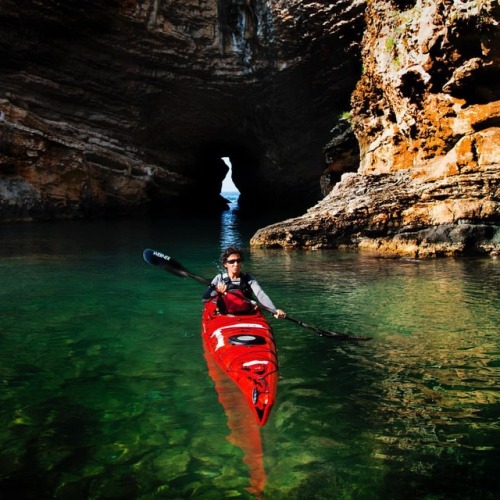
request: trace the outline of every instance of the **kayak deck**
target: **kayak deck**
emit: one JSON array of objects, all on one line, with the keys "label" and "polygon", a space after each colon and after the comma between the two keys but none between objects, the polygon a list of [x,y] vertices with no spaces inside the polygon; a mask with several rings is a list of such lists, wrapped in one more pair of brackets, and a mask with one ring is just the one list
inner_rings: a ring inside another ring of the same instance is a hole
[{"label": "kayak deck", "polygon": [[238,315],[226,315],[218,314],[214,301],[208,301],[204,305],[202,323],[202,337],[206,348],[221,369],[233,380],[243,393],[255,416],[258,424],[262,427],[267,421],[276,398],[278,378],[278,366],[276,346],[272,329],[263,314],[258,309],[250,314]]}]

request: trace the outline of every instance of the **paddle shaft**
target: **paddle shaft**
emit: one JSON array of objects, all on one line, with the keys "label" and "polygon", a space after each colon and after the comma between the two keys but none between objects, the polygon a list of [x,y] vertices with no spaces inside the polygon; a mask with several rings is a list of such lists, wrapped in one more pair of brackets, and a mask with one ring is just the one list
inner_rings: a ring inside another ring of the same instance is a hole
[{"label": "paddle shaft", "polygon": [[[210,281],[194,274],[187,269],[177,260],[162,253],[151,249],[146,249],[143,253],[143,258],[147,263],[161,268],[171,273],[180,277],[189,277],[207,286],[210,286]],[[314,332],[321,336],[336,338],[340,340],[371,340],[371,337],[346,334],[337,332],[328,331],[314,326],[292,317],[287,314],[284,318],[285,319]],[[276,314],[276,310],[259,304],[261,308],[273,314]],[[248,300],[249,304],[253,301]]]}]

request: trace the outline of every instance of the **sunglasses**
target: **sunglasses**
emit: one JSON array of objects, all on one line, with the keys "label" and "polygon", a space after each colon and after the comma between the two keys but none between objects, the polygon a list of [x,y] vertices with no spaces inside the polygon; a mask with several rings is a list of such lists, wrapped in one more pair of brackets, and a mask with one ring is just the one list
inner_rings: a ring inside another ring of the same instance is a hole
[{"label": "sunglasses", "polygon": [[229,264],[239,263],[238,264],[242,262],[242,259],[231,259],[226,261]]}]

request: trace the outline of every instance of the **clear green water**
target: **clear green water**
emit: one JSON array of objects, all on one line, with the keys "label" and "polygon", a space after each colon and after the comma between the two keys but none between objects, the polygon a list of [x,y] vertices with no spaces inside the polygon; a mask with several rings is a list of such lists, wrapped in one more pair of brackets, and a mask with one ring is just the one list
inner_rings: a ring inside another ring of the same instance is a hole
[{"label": "clear green water", "polygon": [[[248,490],[250,473],[242,448],[230,442],[227,418],[208,373],[200,338],[201,285],[193,280],[179,278],[147,265],[142,259],[143,248],[156,248],[174,257],[196,274],[210,279],[217,272],[216,261],[222,246],[234,242],[248,248],[248,239],[264,220],[241,220],[231,211],[216,219],[180,219],[156,221],[75,222],[2,226],[0,239],[0,499],[161,498],[254,498]],[[332,251],[302,252],[248,250],[245,268],[254,272],[275,303],[296,318],[326,329],[374,336],[369,343],[351,344],[321,337],[288,321],[271,319],[277,337],[280,365],[278,400],[268,423],[261,431],[266,482],[263,498],[309,499],[499,498],[499,316],[500,260],[489,259],[415,261],[380,259]]]}]

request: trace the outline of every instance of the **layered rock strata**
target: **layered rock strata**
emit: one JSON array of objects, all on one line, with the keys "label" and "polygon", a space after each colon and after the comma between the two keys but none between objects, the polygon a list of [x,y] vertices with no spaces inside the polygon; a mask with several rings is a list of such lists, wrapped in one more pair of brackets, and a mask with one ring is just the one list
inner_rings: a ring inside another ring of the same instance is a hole
[{"label": "layered rock strata", "polygon": [[0,106],[4,119],[0,123],[0,221],[107,216],[148,212],[159,216],[201,204],[204,211],[227,206],[218,194],[228,169],[221,157],[230,156],[234,181],[241,192],[240,205],[264,209],[293,198],[298,213],[322,198],[319,181],[323,168],[322,148],[339,113],[345,108],[360,73],[360,42],[362,34],[364,1],[345,0],[324,4],[310,1],[216,0],[89,0],[84,2],[48,0],[2,1],[0,5],[0,69],[1,73]]},{"label": "layered rock strata", "polygon": [[227,168],[221,157],[230,156],[242,208],[293,205],[302,216],[259,230],[252,239],[251,245],[293,248],[339,248],[368,249],[387,254],[419,256],[498,253],[499,197],[499,5],[495,0],[344,0],[336,2],[285,0],[90,0],[84,5],[74,0],[4,0],[0,6],[0,221],[112,216],[145,213],[164,215],[200,202],[206,210],[226,207],[219,193]]},{"label": "layered rock strata", "polygon": [[[303,216],[259,230],[250,243],[256,246],[279,246],[289,248],[338,248],[368,249],[383,254],[418,257],[471,254],[498,254],[500,250],[500,168],[500,79],[498,26],[499,6],[494,1],[475,2],[459,1],[439,2],[424,0],[420,1],[369,1],[366,14],[367,30],[363,40],[363,74],[352,96],[351,135],[346,131],[331,140],[327,151],[330,164],[325,172],[323,187],[330,194]],[[356,136],[360,153],[360,163],[356,173],[344,174],[340,183],[333,186],[328,181],[335,172],[340,175],[353,161],[342,161],[342,146]]]}]

